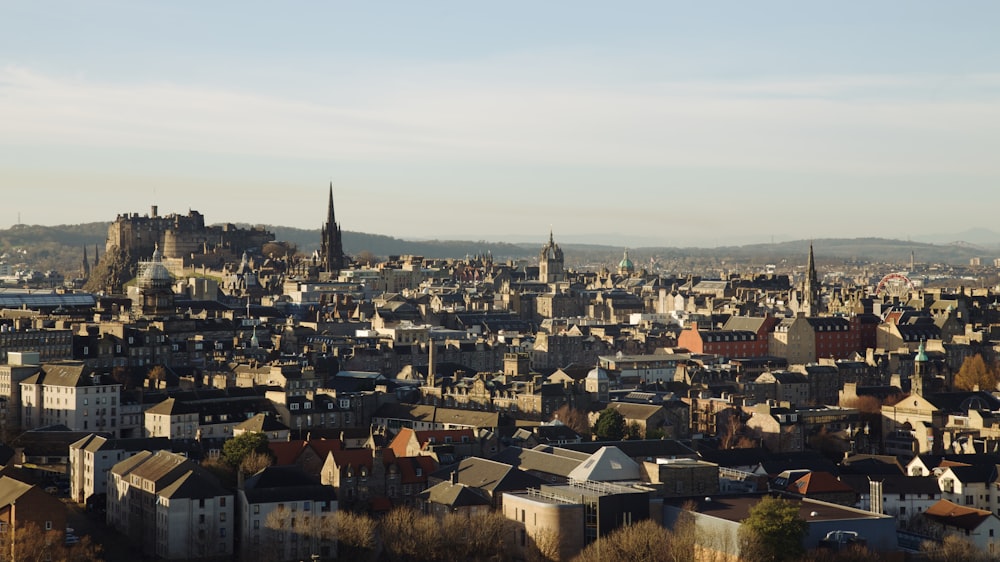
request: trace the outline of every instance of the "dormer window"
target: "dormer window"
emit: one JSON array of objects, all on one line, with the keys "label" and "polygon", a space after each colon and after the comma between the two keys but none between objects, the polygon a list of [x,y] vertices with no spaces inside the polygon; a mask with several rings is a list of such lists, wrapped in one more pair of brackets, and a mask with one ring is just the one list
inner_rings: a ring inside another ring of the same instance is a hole
[{"label": "dormer window", "polygon": [[293,410],[299,410],[299,404],[297,403],[293,403],[291,404],[290,405],[290,409]]}]

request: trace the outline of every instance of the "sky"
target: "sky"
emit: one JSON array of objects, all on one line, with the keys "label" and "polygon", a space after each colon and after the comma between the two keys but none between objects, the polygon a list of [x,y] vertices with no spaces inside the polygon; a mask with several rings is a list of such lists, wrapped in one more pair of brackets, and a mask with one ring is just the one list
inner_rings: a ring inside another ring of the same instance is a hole
[{"label": "sky", "polygon": [[0,226],[111,221],[121,212],[202,212],[209,223],[236,222],[317,228],[324,222],[327,190],[332,181],[341,228],[407,238],[545,242],[550,229],[562,240],[634,246],[726,245],[791,239],[873,236],[900,238],[992,226],[1000,200],[1000,46],[996,38],[1000,4],[994,1],[803,2],[799,1],[635,2],[550,1],[544,2],[266,2],[99,0],[84,2],[34,0],[0,3]]}]

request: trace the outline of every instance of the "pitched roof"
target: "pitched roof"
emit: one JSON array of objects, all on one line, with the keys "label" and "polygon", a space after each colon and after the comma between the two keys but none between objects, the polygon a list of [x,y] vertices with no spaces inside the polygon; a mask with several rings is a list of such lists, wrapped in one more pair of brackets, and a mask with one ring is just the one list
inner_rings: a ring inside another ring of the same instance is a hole
[{"label": "pitched roof", "polygon": [[305,448],[306,444],[305,440],[292,440],[290,441],[272,441],[268,443],[268,447],[275,457],[275,465],[281,466],[294,464]]},{"label": "pitched roof", "polygon": [[605,482],[614,481],[641,480],[641,470],[638,464],[616,447],[603,447],[595,453],[569,474],[570,480],[585,481],[600,481]]},{"label": "pitched roof", "polygon": [[528,449],[517,447],[509,447],[491,459],[520,468],[521,470],[553,475],[568,479],[570,473],[584,461],[563,456],[540,450]]},{"label": "pitched roof", "polygon": [[326,486],[314,477],[306,473],[300,468],[296,466],[272,466],[264,469],[246,480],[244,484],[244,492],[249,503],[272,503],[286,501],[316,500],[325,501],[336,501],[336,495],[332,486]]},{"label": "pitched roof", "polygon": [[452,472],[457,472],[456,476],[459,483],[486,491],[493,495],[499,492],[518,490],[522,490],[532,487],[537,487],[542,484],[542,480],[508,464],[476,457],[472,457],[462,460],[457,467],[452,466],[436,473],[435,477],[446,479],[450,477]]},{"label": "pitched roof", "polygon": [[350,449],[334,450],[329,453],[333,456],[335,464],[339,467],[348,467],[359,468],[363,466],[371,469],[374,464],[374,459],[373,452],[369,449]]},{"label": "pitched roof", "polygon": [[8,476],[4,476],[0,478],[0,507],[5,507],[10,505],[30,490],[33,486]]},{"label": "pitched roof", "polygon": [[849,485],[839,480],[829,472],[817,471],[806,474],[788,486],[789,491],[803,495],[807,495],[848,492],[853,493],[854,489]]},{"label": "pitched roof", "polygon": [[945,525],[971,531],[979,527],[981,524],[992,516],[990,511],[982,510],[958,505],[943,499],[930,506],[924,513],[924,517]]},{"label": "pitched roof", "polygon": [[460,483],[452,484],[449,480],[438,484],[421,492],[420,496],[424,498],[431,503],[435,503],[452,507],[485,506],[491,505],[490,500],[475,489]]},{"label": "pitched roof", "polygon": [[606,446],[615,446],[630,457],[636,459],[641,459],[659,457],[696,457],[696,452],[679,441],[671,439],[649,439],[647,440],[605,441],[570,443],[558,445],[562,449],[585,453],[589,455]]},{"label": "pitched roof", "polygon": [[262,433],[281,431],[285,431],[289,429],[288,427],[274,417],[263,413],[259,413],[235,426],[234,429],[240,429],[244,431]]}]

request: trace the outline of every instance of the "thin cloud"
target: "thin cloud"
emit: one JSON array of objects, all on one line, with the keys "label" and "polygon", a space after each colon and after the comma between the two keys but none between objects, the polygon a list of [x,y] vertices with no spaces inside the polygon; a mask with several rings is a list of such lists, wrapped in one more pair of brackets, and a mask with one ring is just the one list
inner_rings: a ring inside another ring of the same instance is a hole
[{"label": "thin cloud", "polygon": [[[460,73],[454,66],[407,70],[383,79],[355,85],[355,92],[369,90],[372,96],[341,100],[333,91],[327,101],[187,84],[102,82],[45,75],[14,66],[0,70],[1,143],[113,149],[124,147],[298,159],[344,159],[387,164],[411,162],[464,163],[503,162],[528,165],[632,167],[690,167],[849,172],[869,174],[937,173],[994,174],[998,167],[984,148],[1000,141],[1000,106],[993,95],[1000,81],[994,74],[963,77],[921,76],[823,76],[812,79],[739,81],[627,81],[617,88],[596,79],[587,84],[573,71],[564,85],[552,80],[520,82],[504,74],[511,61],[504,61],[491,79],[488,67]],[[923,94],[946,82],[945,94]]]}]

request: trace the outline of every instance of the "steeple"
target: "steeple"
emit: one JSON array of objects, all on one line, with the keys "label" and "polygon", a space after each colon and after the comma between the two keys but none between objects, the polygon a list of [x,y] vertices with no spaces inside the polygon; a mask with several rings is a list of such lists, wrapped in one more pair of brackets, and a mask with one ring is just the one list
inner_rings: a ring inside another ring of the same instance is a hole
[{"label": "steeple", "polygon": [[812,316],[819,313],[820,295],[820,288],[816,272],[813,245],[810,241],[807,265],[807,270],[805,279],[803,283],[802,311],[808,316]]},{"label": "steeple", "polygon": [[341,230],[339,225],[336,223],[332,187],[331,181],[329,191],[327,220],[322,230],[321,251],[320,250],[323,270],[328,273],[334,273],[338,272],[346,267],[346,262],[343,250]]},{"label": "steeple", "polygon": [[89,278],[90,274],[90,264],[88,258],[86,245],[83,246],[82,271],[82,278]]},{"label": "steeple", "polygon": [[96,243],[95,246],[95,254],[94,261],[93,265],[96,267],[99,263],[99,247]]}]

